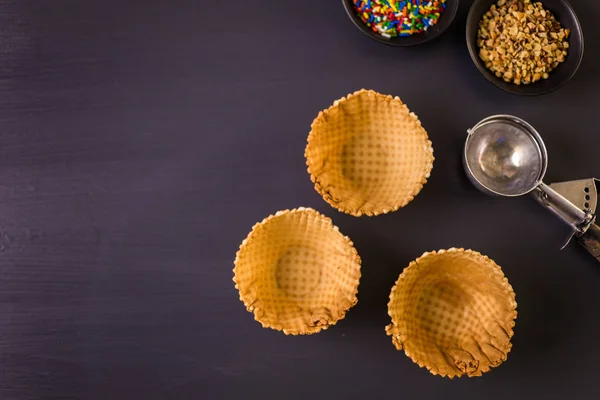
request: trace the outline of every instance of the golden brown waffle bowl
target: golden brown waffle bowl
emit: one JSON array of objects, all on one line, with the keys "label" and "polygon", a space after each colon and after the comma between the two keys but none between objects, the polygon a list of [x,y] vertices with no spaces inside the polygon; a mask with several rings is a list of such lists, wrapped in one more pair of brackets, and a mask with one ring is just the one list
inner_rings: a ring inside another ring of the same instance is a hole
[{"label": "golden brown waffle bowl", "polygon": [[517,312],[514,292],[500,268],[495,262],[475,251],[454,248],[447,250],[425,253],[406,268],[400,276],[391,292],[388,311],[393,323],[385,327],[398,351],[403,348],[407,356],[420,366],[428,369],[432,374],[450,377],[479,376],[504,362],[510,349]]},{"label": "golden brown waffle bowl", "polygon": [[419,193],[430,174],[434,161],[432,145],[417,116],[398,98],[363,89],[338,100],[329,108],[319,114],[312,124],[305,153],[309,173],[316,189],[329,204],[340,211],[356,216],[366,215],[371,216],[394,211],[406,205]]},{"label": "golden brown waffle bowl", "polygon": [[247,308],[263,326],[282,331],[286,334],[312,334],[328,328],[344,317],[348,309],[357,303],[357,294],[360,275],[361,260],[350,239],[342,235],[330,219],[309,208],[300,208],[278,212],[255,225],[240,247],[235,259],[234,280],[242,301]]}]

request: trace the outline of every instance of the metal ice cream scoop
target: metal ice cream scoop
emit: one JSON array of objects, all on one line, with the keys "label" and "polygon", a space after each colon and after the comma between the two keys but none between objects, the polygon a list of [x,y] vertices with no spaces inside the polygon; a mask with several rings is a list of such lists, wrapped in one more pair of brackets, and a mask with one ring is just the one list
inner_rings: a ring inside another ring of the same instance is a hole
[{"label": "metal ice cream scoop", "polygon": [[469,130],[464,149],[463,160],[466,173],[474,185],[485,193],[498,196],[513,197],[531,193],[535,198],[539,202],[569,225],[573,230],[566,243],[575,235],[578,241],[600,262],[600,227],[595,224],[595,214],[597,203],[597,195],[596,178],[565,182],[548,185],[542,182],[547,166],[548,158],[545,146],[538,132],[524,120],[510,115],[495,115],[484,119]]}]

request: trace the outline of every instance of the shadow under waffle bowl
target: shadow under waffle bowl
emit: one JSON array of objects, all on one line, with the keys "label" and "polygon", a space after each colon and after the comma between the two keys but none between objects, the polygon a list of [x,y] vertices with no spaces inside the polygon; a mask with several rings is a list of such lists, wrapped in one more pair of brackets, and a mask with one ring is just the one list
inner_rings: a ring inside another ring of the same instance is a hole
[{"label": "shadow under waffle bowl", "polygon": [[340,211],[356,216],[366,215],[371,216],[395,211],[409,203],[420,191],[430,175],[434,160],[432,145],[417,116],[398,98],[363,89],[338,100],[330,107],[319,114],[312,124],[305,153],[309,173],[317,191],[331,205]]},{"label": "shadow under waffle bowl", "polygon": [[420,366],[428,369],[432,374],[450,377],[479,376],[504,362],[510,349],[517,312],[514,292],[500,268],[494,261],[473,250],[453,249],[425,253],[406,268],[400,276],[391,292],[388,310],[392,323],[385,328],[398,350],[404,349],[407,356]]},{"label": "shadow under waffle bowl", "polygon": [[348,309],[357,303],[357,297],[361,260],[350,239],[342,235],[330,219],[309,208],[300,208],[292,210],[280,211],[255,225],[240,247],[235,259],[234,280],[242,301],[247,308],[264,327],[280,330],[287,334],[312,334],[328,328],[344,317]]}]

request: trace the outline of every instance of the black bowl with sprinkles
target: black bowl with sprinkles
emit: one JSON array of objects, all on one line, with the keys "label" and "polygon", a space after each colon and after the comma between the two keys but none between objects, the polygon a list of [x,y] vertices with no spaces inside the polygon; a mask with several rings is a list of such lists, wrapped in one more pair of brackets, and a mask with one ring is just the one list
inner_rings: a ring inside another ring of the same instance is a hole
[{"label": "black bowl with sprinkles", "polygon": [[343,0],[343,4],[348,15],[357,28],[370,37],[378,42],[394,46],[411,46],[420,44],[430,41],[439,36],[450,26],[457,12],[459,1],[455,0]]}]

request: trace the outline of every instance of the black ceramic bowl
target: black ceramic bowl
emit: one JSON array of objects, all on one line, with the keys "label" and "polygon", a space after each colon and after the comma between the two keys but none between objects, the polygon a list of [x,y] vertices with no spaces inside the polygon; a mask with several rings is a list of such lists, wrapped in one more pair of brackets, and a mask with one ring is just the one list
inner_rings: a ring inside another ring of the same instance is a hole
[{"label": "black ceramic bowl", "polygon": [[548,79],[525,85],[518,85],[506,82],[487,69],[484,62],[478,57],[479,49],[477,45],[477,33],[480,20],[489,9],[491,5],[496,3],[496,0],[475,0],[469,11],[466,28],[466,39],[469,52],[474,63],[483,76],[491,83],[508,92],[521,95],[537,95],[547,93],[555,90],[567,83],[574,75],[578,69],[583,57],[584,49],[583,33],[578,19],[574,11],[568,2],[564,0],[541,0],[544,8],[551,12],[563,27],[570,29],[568,53],[564,62],[558,65],[556,69],[550,71]]},{"label": "black ceramic bowl", "polygon": [[356,27],[368,36],[381,43],[394,46],[410,46],[422,44],[440,36],[451,24],[456,14],[458,8],[459,0],[446,0],[446,8],[441,14],[437,23],[426,31],[418,34],[402,37],[387,38],[379,34],[372,31],[358,16],[352,0],[342,0],[345,9],[348,15]]}]

